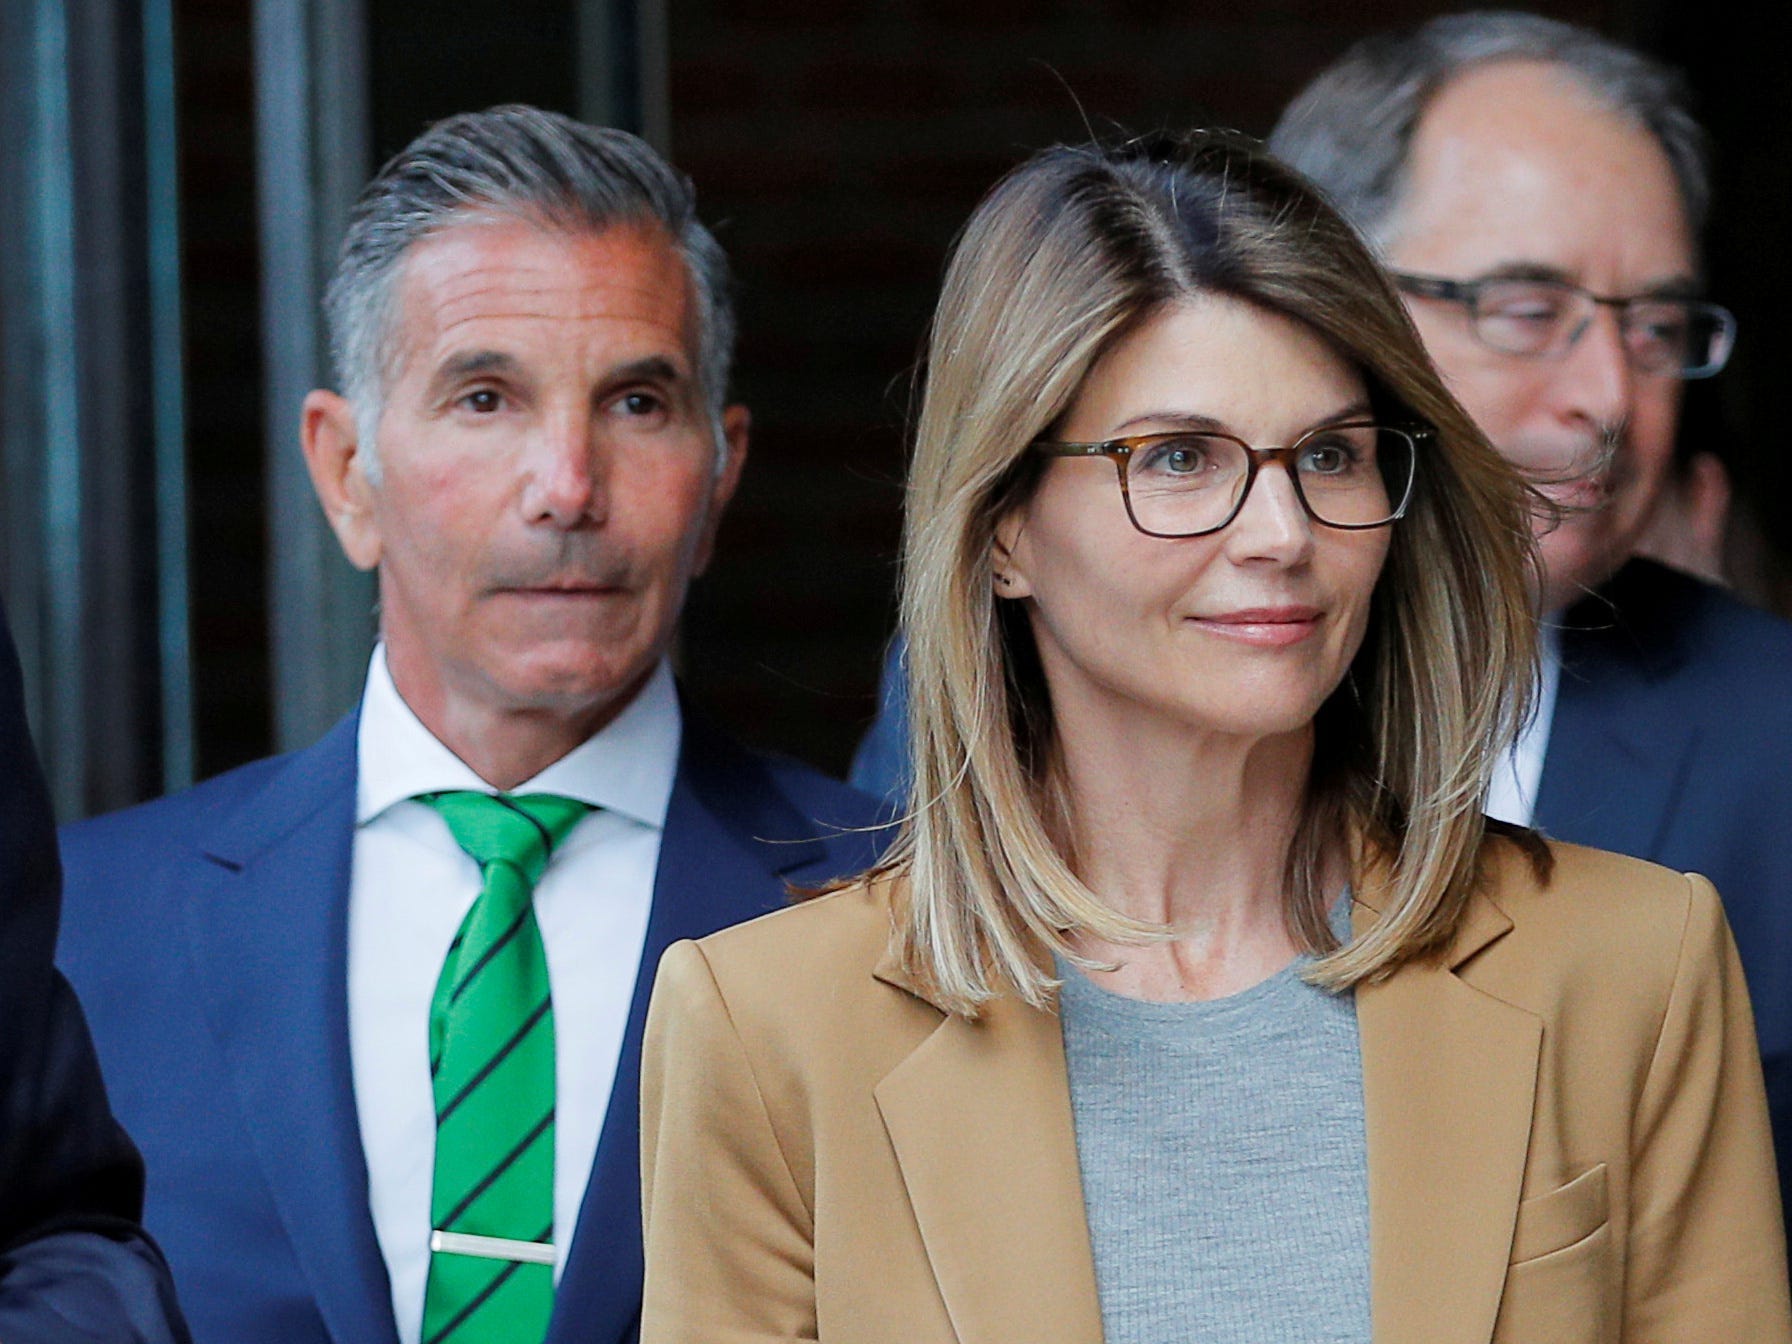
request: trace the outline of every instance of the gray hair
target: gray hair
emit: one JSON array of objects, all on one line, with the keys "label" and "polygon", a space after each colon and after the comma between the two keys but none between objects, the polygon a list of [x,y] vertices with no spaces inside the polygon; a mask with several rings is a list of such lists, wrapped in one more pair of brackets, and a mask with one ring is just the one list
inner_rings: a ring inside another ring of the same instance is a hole
[{"label": "gray hair", "polygon": [[1411,141],[1430,100],[1451,80],[1475,66],[1508,59],[1559,65],[1613,112],[1651,133],[1672,167],[1691,231],[1698,236],[1707,217],[1710,194],[1706,136],[1689,111],[1685,84],[1676,71],[1582,27],[1523,12],[1479,11],[1440,16],[1415,28],[1363,39],[1309,84],[1287,108],[1267,142],[1275,154],[1313,180],[1357,227],[1381,244],[1401,202]]},{"label": "gray hair", "polygon": [[599,232],[619,224],[644,223],[663,227],[689,268],[696,297],[698,338],[696,378],[707,400],[719,450],[735,332],[728,261],[718,243],[696,216],[694,191],[687,178],[638,137],[618,129],[591,127],[559,114],[524,105],[507,105],[440,120],[385,164],[363,191],[354,206],[324,303],[337,384],[353,407],[370,470],[377,473],[374,433],[395,354],[391,340],[397,277],[410,248],[448,226],[483,218],[514,217],[570,233]]}]

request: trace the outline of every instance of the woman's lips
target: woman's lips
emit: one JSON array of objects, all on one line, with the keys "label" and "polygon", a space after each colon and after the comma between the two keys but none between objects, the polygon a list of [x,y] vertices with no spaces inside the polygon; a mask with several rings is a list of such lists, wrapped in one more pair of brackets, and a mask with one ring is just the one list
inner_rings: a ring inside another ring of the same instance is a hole
[{"label": "woman's lips", "polygon": [[1304,641],[1316,631],[1323,616],[1322,609],[1306,606],[1287,606],[1244,609],[1192,617],[1193,624],[1205,631],[1236,642],[1264,648],[1286,647]]}]

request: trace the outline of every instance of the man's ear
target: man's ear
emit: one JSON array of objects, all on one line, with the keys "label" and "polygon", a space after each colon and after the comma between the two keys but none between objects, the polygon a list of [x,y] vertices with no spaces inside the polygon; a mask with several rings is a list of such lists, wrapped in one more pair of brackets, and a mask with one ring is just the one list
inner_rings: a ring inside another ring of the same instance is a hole
[{"label": "man's ear", "polygon": [[372,486],[367,477],[365,458],[360,449],[356,419],[349,402],[335,392],[320,389],[309,392],[302,407],[301,440],[307,467],[320,504],[348,560],[360,570],[373,570],[380,560],[381,545],[372,505]]},{"label": "man's ear", "polygon": [[998,521],[991,547],[992,584],[997,598],[1019,598],[1031,596],[1033,591],[1030,580],[1030,550],[1025,529],[1026,513],[1023,505],[1011,509]]},{"label": "man's ear", "polygon": [[722,441],[717,450],[726,454],[718,470],[712,487],[708,515],[696,555],[693,573],[701,574],[710,562],[721,518],[737,487],[748,449],[751,416],[747,406],[736,404],[725,407],[722,417]]}]

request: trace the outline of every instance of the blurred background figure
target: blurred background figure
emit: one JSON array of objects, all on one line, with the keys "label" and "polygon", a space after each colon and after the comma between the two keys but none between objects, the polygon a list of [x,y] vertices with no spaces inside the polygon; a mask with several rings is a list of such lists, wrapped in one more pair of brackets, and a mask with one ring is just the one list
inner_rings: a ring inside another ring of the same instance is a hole
[{"label": "blurred background figure", "polygon": [[1722,894],[1748,974],[1785,1179],[1792,1174],[1792,654],[1792,626],[1683,571],[1635,555],[1665,490],[1682,506],[1662,525],[1678,552],[1711,566],[1721,494],[1697,454],[1678,483],[1673,465],[1683,382],[1721,371],[1734,338],[1731,314],[1704,300],[1700,242],[1710,200],[1704,141],[1671,70],[1590,32],[1526,14],[1487,12],[1454,15],[1359,43],[1296,97],[1269,140],[1273,149],[1316,181],[1380,250],[1445,381],[1495,445],[1562,507],[1539,511],[1543,648],[1537,712],[1492,785],[1490,814],[1562,838],[1708,875]]},{"label": "blurred background figure", "polygon": [[144,1175],[138,1155],[111,1115],[91,1043],[73,992],[52,966],[59,909],[59,873],[49,806],[24,720],[17,661],[4,613],[0,608],[0,1024],[0,1273],[0,1338],[11,1344],[159,1344],[187,1339],[165,1262],[139,1227]]}]

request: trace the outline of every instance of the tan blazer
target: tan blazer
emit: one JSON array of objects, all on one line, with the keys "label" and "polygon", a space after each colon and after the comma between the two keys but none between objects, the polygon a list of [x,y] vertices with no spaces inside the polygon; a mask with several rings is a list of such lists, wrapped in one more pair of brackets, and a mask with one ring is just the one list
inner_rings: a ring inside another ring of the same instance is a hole
[{"label": "tan blazer", "polygon": [[[1783,1235],[1763,1091],[1746,992],[1728,929],[1709,883],[1599,852],[1559,846],[1554,880],[1542,889],[1509,842],[1489,841],[1489,887],[1445,963],[1410,967],[1357,995],[1366,1103],[1374,1340],[1379,1344],[1584,1344],[1612,1341],[1723,1344],[1792,1341]],[[647,1265],[642,1344],[741,1344],[814,1339],[843,1344],[1096,1344],[1102,1333],[1058,1020],[1006,999],[975,1022],[942,1013],[889,961],[886,892],[859,887],[669,950],[661,966],[647,1030],[642,1098]]]}]

